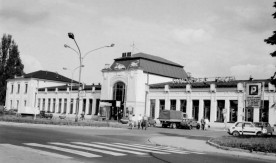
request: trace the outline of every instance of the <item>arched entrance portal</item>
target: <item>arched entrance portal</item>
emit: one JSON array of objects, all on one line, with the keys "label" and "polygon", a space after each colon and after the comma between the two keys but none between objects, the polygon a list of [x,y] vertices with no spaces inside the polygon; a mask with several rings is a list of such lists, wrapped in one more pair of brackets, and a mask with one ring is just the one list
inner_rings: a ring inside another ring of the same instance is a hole
[{"label": "arched entrance portal", "polygon": [[117,107],[113,109],[112,108],[111,115],[112,116],[116,117],[117,114],[119,120],[120,119],[123,117],[124,113],[124,109],[125,95],[125,83],[124,83],[120,81],[120,82],[115,83],[113,87],[113,100],[120,101],[121,104],[120,107]]}]

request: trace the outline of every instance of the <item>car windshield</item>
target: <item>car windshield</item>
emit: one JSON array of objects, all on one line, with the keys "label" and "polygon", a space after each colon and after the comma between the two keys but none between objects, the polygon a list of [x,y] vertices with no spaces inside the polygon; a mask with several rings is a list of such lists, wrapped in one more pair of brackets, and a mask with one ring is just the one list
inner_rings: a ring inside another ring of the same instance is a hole
[{"label": "car windshield", "polygon": [[257,127],[262,127],[264,125],[261,123],[255,123],[253,124]]}]

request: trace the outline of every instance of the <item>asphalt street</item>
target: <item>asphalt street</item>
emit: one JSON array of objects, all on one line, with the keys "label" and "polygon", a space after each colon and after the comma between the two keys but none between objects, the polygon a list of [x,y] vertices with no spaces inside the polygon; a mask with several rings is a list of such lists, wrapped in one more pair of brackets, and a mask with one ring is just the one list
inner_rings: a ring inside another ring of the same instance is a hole
[{"label": "asphalt street", "polygon": [[22,124],[9,125],[0,123],[0,162],[60,162],[121,162],[128,162],[136,163],[143,162],[148,163],[155,162],[176,163],[180,162],[195,163],[199,162],[214,163],[242,162],[249,163],[266,162],[263,160],[255,160],[248,158],[240,158],[229,155],[204,152],[199,152],[188,150],[178,149],[171,147],[164,147],[156,146],[148,141],[149,138],[156,136],[168,136],[168,140],[172,136],[184,136],[193,139],[207,140],[211,137],[221,136],[227,133],[219,131],[210,131],[190,130],[155,128],[148,128],[148,130],[130,130],[126,128],[100,128],[78,127],[59,126]]}]

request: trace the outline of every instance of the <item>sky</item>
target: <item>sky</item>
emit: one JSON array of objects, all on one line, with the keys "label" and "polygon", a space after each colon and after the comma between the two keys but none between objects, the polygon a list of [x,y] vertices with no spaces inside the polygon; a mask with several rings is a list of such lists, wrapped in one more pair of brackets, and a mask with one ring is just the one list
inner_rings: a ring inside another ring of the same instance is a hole
[{"label": "sky", "polygon": [[[276,20],[271,16],[276,10],[273,6],[274,0],[159,0],[51,0],[0,0],[0,35],[11,34],[19,48],[21,60],[23,61],[25,74],[40,70],[52,71],[71,78],[78,79],[78,71],[73,70],[79,66],[79,56],[73,50],[64,47],[64,43],[77,50],[74,41],[68,37],[68,32],[73,32],[82,54],[98,48],[115,43],[114,47],[99,49],[88,54],[83,60],[82,81],[87,84],[98,83],[102,81],[102,70],[106,64],[112,64],[115,58],[121,57],[123,52],[129,52],[136,53],[141,52],[161,57],[183,65],[186,72],[190,72],[193,77],[208,77],[206,78],[233,76],[237,79],[248,79],[250,75],[255,79],[268,79],[274,74],[276,58],[272,58],[269,54],[275,50],[275,46],[267,45],[264,40],[272,35],[272,31],[276,30]],[[63,70],[64,66],[68,70]]]}]

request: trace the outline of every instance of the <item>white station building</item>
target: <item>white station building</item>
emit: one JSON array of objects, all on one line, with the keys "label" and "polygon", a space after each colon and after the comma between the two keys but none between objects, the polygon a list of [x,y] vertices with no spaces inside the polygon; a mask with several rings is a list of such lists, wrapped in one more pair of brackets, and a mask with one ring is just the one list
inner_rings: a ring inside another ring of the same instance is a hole
[{"label": "white station building", "polygon": [[138,116],[139,114],[148,116],[158,120],[160,110],[180,110],[187,113],[188,117],[199,120],[203,117],[208,118],[211,123],[222,123],[226,117],[227,122],[231,123],[237,121],[268,122],[273,125],[276,124],[276,111],[274,105],[276,102],[275,86],[271,84],[269,80],[236,80],[233,78],[217,78],[211,81],[206,78],[201,80],[189,77],[185,71],[183,66],[163,58],[143,53],[132,54],[123,52],[122,57],[114,59],[113,65],[106,65],[102,72],[103,78],[101,84],[83,85],[80,94],[79,109],[77,109],[78,97],[78,82],[53,72],[45,71],[38,71],[19,77],[7,80],[6,105],[7,109],[18,109],[19,113],[25,113],[32,114],[36,108],[53,113],[57,115],[64,113],[72,117],[83,112],[87,118],[99,115],[103,117],[107,120],[117,120],[132,114]]}]

